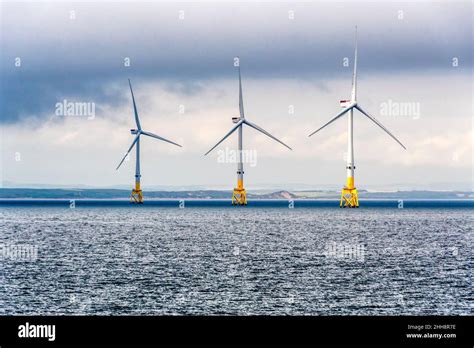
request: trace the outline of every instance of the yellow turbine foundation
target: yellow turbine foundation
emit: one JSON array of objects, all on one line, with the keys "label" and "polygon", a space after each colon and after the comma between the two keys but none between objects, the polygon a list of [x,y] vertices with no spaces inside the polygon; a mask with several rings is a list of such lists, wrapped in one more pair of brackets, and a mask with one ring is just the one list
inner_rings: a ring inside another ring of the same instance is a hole
[{"label": "yellow turbine foundation", "polygon": [[140,187],[140,183],[138,182],[136,182],[135,187],[132,191],[130,198],[130,201],[133,203],[143,203],[143,198],[142,191]]},{"label": "yellow turbine foundation", "polygon": [[354,178],[352,177],[348,177],[347,180],[346,186],[342,190],[340,203],[340,207],[343,208],[358,208],[359,206],[357,189],[354,186]]},{"label": "yellow turbine foundation", "polygon": [[243,186],[243,180],[238,180],[238,183],[237,188],[234,188],[233,193],[232,200],[232,204],[235,205],[247,205],[246,192],[246,191]]}]

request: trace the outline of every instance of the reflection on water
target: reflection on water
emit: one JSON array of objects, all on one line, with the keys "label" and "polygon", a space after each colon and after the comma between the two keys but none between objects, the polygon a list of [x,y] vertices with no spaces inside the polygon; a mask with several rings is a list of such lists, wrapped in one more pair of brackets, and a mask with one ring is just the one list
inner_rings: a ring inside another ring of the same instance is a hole
[{"label": "reflection on water", "polygon": [[[435,208],[398,209],[373,207],[369,209],[347,210],[326,207],[291,209],[267,207],[236,209],[216,207],[187,208],[159,207],[154,206],[141,209],[126,207],[97,207],[3,207],[0,211],[0,314],[315,314],[353,314],[357,315],[406,314],[471,314],[468,300],[473,297],[472,282],[473,257],[472,240],[472,208],[443,209]],[[35,258],[22,252],[35,249],[37,253]]]}]

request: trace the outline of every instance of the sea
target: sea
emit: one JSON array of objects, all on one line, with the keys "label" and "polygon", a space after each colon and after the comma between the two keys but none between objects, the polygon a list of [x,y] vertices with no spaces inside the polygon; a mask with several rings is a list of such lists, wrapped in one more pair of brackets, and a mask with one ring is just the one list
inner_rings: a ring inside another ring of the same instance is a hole
[{"label": "sea", "polygon": [[473,274],[474,254],[472,241],[474,202],[470,200],[361,200],[359,209],[340,209],[336,200],[251,201],[248,206],[232,207],[229,200],[158,200],[136,205],[120,200],[0,200],[0,315],[374,315],[472,315],[474,299]]}]

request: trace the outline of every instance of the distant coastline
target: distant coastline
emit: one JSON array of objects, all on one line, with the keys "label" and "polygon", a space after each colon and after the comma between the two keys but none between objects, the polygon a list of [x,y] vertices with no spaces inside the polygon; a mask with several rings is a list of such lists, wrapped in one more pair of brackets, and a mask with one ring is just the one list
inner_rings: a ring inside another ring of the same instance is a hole
[{"label": "distant coastline", "polygon": [[[130,195],[130,190],[118,189],[68,189],[60,188],[56,189],[50,188],[0,188],[0,199],[6,200],[17,199],[56,199],[123,200],[127,200]],[[432,200],[436,199],[451,200],[474,200],[474,193],[470,191],[410,191],[380,192],[359,190],[359,198],[368,200],[373,199],[377,200],[386,199],[394,200],[403,199],[425,199]],[[254,190],[249,189],[248,198],[252,200],[325,200],[340,199],[340,191],[330,190],[278,191],[273,192]],[[151,200],[174,200],[178,199],[195,200],[229,200],[232,195],[232,190],[205,190],[171,191],[157,190],[146,191],[145,189],[144,194],[145,198]]]}]

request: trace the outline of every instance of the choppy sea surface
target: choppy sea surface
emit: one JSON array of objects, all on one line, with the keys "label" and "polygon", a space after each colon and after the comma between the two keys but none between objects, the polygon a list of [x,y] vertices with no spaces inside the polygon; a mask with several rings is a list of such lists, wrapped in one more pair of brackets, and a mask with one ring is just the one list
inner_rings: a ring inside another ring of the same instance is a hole
[{"label": "choppy sea surface", "polygon": [[336,201],[310,203],[294,202],[294,206],[285,201],[254,204],[247,207],[230,207],[228,202],[185,202],[180,209],[178,201],[148,203],[141,206],[132,206],[124,202],[77,201],[72,204],[68,201],[1,201],[0,206],[0,314],[158,315],[162,314],[311,315],[401,315],[472,315],[474,295],[472,279],[474,259],[472,244],[474,204],[470,201],[402,201],[361,202],[360,209],[339,209]]}]

